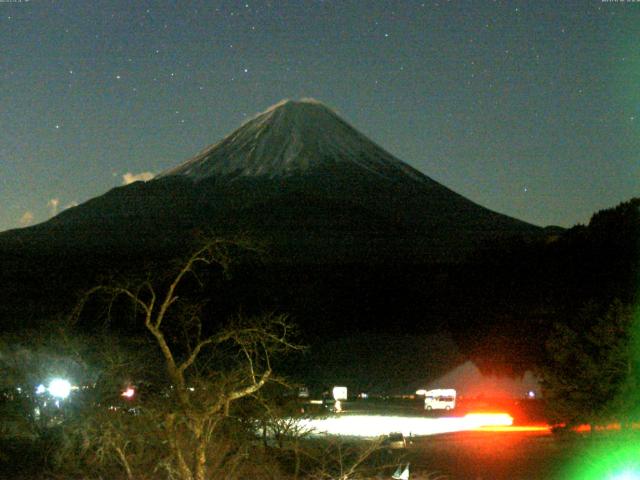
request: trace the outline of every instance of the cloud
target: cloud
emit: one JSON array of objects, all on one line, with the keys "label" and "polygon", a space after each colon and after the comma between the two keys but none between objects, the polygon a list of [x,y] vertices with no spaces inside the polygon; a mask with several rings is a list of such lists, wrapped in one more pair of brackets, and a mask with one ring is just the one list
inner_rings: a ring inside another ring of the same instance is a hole
[{"label": "cloud", "polygon": [[58,213],[58,209],[60,202],[59,198],[53,198],[48,201],[47,206],[49,208],[50,216],[54,216]]},{"label": "cloud", "polygon": [[26,226],[30,225],[33,221],[34,220],[34,216],[32,212],[28,211],[26,211],[21,217],[19,221],[21,226]]},{"label": "cloud", "polygon": [[146,181],[151,180],[155,175],[151,172],[143,172],[135,174],[130,172],[128,172],[123,175],[122,176],[124,186],[137,181]]}]

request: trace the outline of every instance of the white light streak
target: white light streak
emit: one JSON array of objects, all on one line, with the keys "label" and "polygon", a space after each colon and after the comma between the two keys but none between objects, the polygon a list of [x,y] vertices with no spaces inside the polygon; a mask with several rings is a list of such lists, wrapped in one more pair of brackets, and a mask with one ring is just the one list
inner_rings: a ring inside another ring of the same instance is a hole
[{"label": "white light streak", "polygon": [[312,430],[317,434],[374,438],[396,432],[400,432],[406,436],[421,436],[472,430],[484,427],[495,426],[505,426],[512,425],[513,419],[508,414],[502,413],[484,414],[469,414],[463,417],[445,417],[435,418],[394,416],[346,415],[300,420],[301,427]]}]

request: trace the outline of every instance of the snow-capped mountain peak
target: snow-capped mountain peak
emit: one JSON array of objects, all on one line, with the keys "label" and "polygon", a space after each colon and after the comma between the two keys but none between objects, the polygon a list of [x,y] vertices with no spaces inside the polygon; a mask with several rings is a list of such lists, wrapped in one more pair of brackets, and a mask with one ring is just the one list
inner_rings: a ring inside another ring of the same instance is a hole
[{"label": "snow-capped mountain peak", "polygon": [[408,176],[420,181],[428,180],[425,176],[397,159],[353,128],[332,110],[314,99],[303,99],[297,101],[283,100],[254,117],[228,136],[178,166],[165,171],[156,177],[185,176],[197,181],[211,177],[229,176],[233,177],[244,176],[278,177],[294,175],[347,163],[358,167],[368,172],[387,177]]}]

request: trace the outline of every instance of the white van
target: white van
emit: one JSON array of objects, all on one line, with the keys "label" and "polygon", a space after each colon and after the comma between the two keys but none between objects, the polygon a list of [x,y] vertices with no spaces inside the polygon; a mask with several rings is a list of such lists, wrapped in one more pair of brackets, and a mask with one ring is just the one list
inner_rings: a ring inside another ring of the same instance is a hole
[{"label": "white van", "polygon": [[451,410],[455,408],[456,402],[456,389],[435,389],[433,390],[429,390],[425,392],[424,409],[427,410]]}]

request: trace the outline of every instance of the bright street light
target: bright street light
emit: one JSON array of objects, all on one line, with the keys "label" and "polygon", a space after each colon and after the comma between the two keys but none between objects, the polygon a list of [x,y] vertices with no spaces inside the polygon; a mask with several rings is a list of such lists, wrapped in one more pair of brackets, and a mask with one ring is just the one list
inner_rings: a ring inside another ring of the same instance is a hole
[{"label": "bright street light", "polygon": [[56,398],[63,399],[67,398],[69,396],[71,389],[71,385],[69,381],[64,379],[58,378],[54,378],[49,384],[49,389],[48,387],[49,394]]}]

